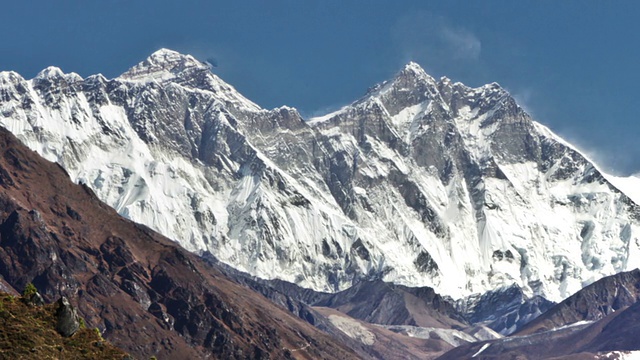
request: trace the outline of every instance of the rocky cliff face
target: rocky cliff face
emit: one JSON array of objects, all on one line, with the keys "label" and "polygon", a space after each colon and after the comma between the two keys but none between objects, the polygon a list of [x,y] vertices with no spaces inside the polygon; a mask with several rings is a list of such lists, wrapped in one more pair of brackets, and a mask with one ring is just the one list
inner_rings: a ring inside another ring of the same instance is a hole
[{"label": "rocky cliff face", "polygon": [[431,286],[440,294],[460,297],[516,283],[529,296],[536,294],[558,301],[603,276],[639,266],[639,206],[615,188],[593,164],[543,126],[533,121],[497,83],[473,89],[444,78],[437,82],[412,62],[393,79],[375,87],[363,98],[334,113],[305,121],[294,108],[261,109],[210,72],[206,65],[189,56],[162,49],[121,76],[110,80],[98,75],[84,79],[50,67],[29,81],[12,72],[0,73],[0,123],[41,155],[64,166],[74,181],[84,184],[121,214],[157,230],[193,252],[210,252],[222,261],[259,277],[284,279],[316,290],[335,291],[344,289],[361,278],[373,278],[414,286]]},{"label": "rocky cliff face", "polygon": [[70,336],[80,325],[74,311],[68,304],[72,303],[89,328],[98,327],[106,338],[119,347],[141,358],[194,359],[204,358],[249,359],[350,359],[358,357],[351,350],[247,288],[237,284],[215,267],[148,228],[125,219],[99,200],[87,186],[73,184],[62,168],[41,158],[4,129],[0,129],[0,273],[4,286],[19,290],[32,281],[48,303],[65,295],[64,310],[57,314],[61,331]]}]

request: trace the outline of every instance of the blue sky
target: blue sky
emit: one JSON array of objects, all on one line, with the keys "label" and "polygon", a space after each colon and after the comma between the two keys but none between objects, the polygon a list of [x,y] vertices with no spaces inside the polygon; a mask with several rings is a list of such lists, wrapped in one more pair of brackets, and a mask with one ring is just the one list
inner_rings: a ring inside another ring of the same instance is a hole
[{"label": "blue sky", "polygon": [[510,91],[534,117],[587,152],[605,169],[619,173],[640,172],[640,103],[640,20],[640,2],[626,1],[433,1],[329,0],[145,1],[123,0],[81,1],[5,1],[0,22],[0,70],[15,70],[29,79],[46,66],[55,65],[84,76],[100,72],[113,78],[163,46],[204,59],[215,58],[218,64],[214,71],[259,105],[270,108],[285,104],[296,107],[306,116],[323,113],[355,100],[374,84],[389,78],[410,60],[418,62],[434,77],[446,76],[474,87],[495,81]]}]

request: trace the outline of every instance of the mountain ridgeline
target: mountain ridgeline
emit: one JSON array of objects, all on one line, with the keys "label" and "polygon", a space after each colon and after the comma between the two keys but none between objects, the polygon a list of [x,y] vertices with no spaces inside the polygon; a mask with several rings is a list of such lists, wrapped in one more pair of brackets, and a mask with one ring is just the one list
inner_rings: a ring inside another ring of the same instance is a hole
[{"label": "mountain ridgeline", "polygon": [[163,49],[115,79],[95,75],[84,79],[51,66],[29,81],[14,72],[0,72],[1,124],[44,158],[59,163],[75,182],[81,183],[125,217],[149,226],[195,253],[211,253],[221,261],[257,277],[286,280],[315,290],[340,291],[363,279],[377,279],[409,286],[430,286],[440,294],[458,298],[516,284],[528,298],[536,294],[557,302],[601,277],[639,267],[640,208],[614,186],[588,159],[525,113],[508,92],[495,83],[476,88],[428,76],[416,63],[410,63],[392,79],[372,88],[364,97],[331,114],[304,120],[294,108],[262,109],[210,72],[210,67],[192,57]]}]

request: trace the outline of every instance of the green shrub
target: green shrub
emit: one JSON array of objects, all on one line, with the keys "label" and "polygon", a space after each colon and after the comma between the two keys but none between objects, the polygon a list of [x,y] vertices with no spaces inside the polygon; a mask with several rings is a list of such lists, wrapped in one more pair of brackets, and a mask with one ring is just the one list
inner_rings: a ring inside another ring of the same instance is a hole
[{"label": "green shrub", "polygon": [[104,340],[99,329],[100,328],[95,327],[97,328],[94,328],[94,330],[96,334],[100,340]]},{"label": "green shrub", "polygon": [[30,297],[38,292],[37,289],[33,283],[29,282],[25,287],[23,291],[22,296],[26,298]]}]

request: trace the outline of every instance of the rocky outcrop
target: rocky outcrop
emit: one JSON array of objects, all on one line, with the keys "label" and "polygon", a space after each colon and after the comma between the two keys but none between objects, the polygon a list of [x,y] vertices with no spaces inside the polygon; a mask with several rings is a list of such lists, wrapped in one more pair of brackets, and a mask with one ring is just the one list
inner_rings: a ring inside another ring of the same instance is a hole
[{"label": "rocky outcrop", "polygon": [[71,305],[66,297],[61,297],[56,303],[56,329],[61,335],[65,337],[69,337],[73,335],[77,332],[80,327],[80,321],[79,317],[75,308]]},{"label": "rocky outcrop", "polygon": [[27,304],[33,306],[43,306],[45,303],[43,297],[37,292],[27,295],[23,295],[23,301]]}]

